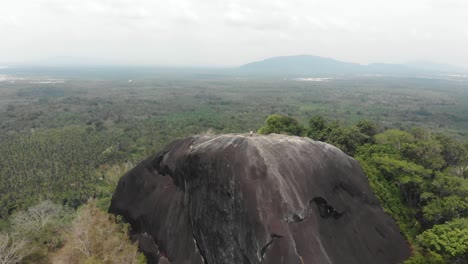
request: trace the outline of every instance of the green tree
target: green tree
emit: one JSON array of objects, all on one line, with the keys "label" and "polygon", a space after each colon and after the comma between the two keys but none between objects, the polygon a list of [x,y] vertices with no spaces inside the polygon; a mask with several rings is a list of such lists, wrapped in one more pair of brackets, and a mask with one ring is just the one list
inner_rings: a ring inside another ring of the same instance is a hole
[{"label": "green tree", "polygon": [[462,143],[446,135],[442,134],[438,134],[435,138],[440,143],[441,147],[441,154],[444,160],[447,167],[451,167],[459,165],[464,162],[468,155],[468,151]]},{"label": "green tree", "polygon": [[431,139],[431,135],[430,131],[425,129],[421,127],[415,127],[411,129],[411,133],[414,137],[416,140],[420,140],[425,141]]},{"label": "green tree", "polygon": [[360,133],[366,136],[366,142],[364,143],[375,143],[375,138],[374,138],[378,131],[378,128],[376,124],[370,121],[366,120],[361,120],[355,125]]},{"label": "green tree", "polygon": [[427,185],[426,189],[434,194],[439,197],[445,197],[453,195],[460,197],[468,197],[468,180],[458,177],[457,177],[440,172],[436,172],[433,180]]},{"label": "green tree", "polygon": [[403,144],[406,143],[410,143],[414,142],[414,136],[407,132],[396,129],[390,129],[380,134],[376,135],[376,142],[380,144],[390,145],[394,147],[399,150],[400,150]]},{"label": "green tree", "polygon": [[307,136],[315,140],[321,141],[325,141],[326,139],[327,127],[327,123],[324,117],[322,116],[314,116],[309,119],[309,127],[307,131]]},{"label": "green tree", "polygon": [[430,171],[425,169],[421,166],[404,160],[400,160],[387,155],[373,155],[372,162],[376,165],[380,172],[385,178],[398,185],[408,205],[412,207],[415,207],[419,201],[422,190],[422,184],[424,179],[430,177]]},{"label": "green tree", "polygon": [[423,208],[424,218],[431,223],[436,224],[441,224],[445,222],[455,218],[466,217],[468,212],[468,208],[467,197],[461,197],[454,195],[446,197],[434,199],[425,206]]},{"label": "green tree", "polygon": [[436,252],[443,255],[448,256],[448,260],[453,263],[468,263],[468,219],[464,218],[465,219],[456,219],[450,222],[444,223],[446,224],[436,225],[430,229],[425,231],[420,235],[417,238],[418,243],[425,248]]},{"label": "green tree", "polygon": [[431,251],[427,252],[425,252],[421,254],[420,252],[416,252],[412,257],[404,262],[404,264],[446,264],[446,263],[441,255]]},{"label": "green tree", "polygon": [[358,147],[363,145],[371,141],[368,136],[363,134],[355,127],[347,127],[335,121],[330,124],[327,129],[326,142],[335,146],[341,149],[341,150],[349,155],[354,156]]},{"label": "green tree", "polygon": [[299,136],[303,135],[305,130],[303,126],[295,119],[291,117],[274,114],[267,117],[264,126],[261,127],[258,132],[261,134],[270,134],[272,133],[283,134]]},{"label": "green tree", "polygon": [[402,152],[403,156],[410,160],[427,168],[434,170],[438,170],[444,167],[445,163],[444,159],[442,155],[442,148],[440,142],[433,139],[429,139],[424,141],[420,140],[415,143],[409,143],[403,144]]}]

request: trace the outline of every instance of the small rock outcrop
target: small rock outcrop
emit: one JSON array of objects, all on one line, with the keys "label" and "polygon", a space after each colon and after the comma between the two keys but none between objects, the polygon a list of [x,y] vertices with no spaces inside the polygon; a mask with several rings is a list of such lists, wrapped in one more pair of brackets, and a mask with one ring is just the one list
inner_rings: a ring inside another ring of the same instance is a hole
[{"label": "small rock outcrop", "polygon": [[246,135],[195,136],[173,142],[156,154],[142,162],[122,177],[114,194],[109,211],[121,215],[131,224],[133,232],[140,243],[140,248],[147,256],[150,263],[195,264],[224,264],[285,263],[289,264],[338,263],[355,264],[374,263],[399,263],[409,257],[410,250],[393,219],[385,213],[370,188],[367,179],[358,162],[331,145],[304,138],[272,134],[267,136]]}]

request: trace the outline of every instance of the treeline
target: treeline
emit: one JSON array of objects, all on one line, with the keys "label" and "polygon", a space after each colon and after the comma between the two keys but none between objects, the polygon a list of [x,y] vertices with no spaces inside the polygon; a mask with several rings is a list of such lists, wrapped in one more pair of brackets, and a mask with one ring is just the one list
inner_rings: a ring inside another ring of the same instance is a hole
[{"label": "treeline", "polygon": [[86,126],[66,126],[61,128],[39,129],[24,133],[0,133],[0,199],[0,263],[146,263],[144,256],[137,252],[137,246],[130,242],[127,233],[128,226],[121,223],[112,216],[106,213],[109,202],[119,178],[135,164],[145,154],[141,150],[145,143],[140,141],[131,132],[120,129],[109,129],[94,125]]},{"label": "treeline", "polygon": [[296,119],[287,116],[271,115],[266,120],[264,126],[259,129],[260,134],[279,133],[309,137],[335,145],[358,160],[367,174],[370,185],[386,211],[394,217],[407,239],[413,246],[414,256],[405,263],[468,263],[468,142],[464,143],[442,134],[434,134],[418,127],[408,131],[393,129],[382,131],[374,122],[362,121],[348,127],[338,121],[329,121],[320,116],[310,117],[308,126],[301,125]]},{"label": "treeline", "polygon": [[[56,128],[42,128],[19,132],[11,132],[0,131],[0,189],[0,223],[8,218],[14,211],[25,209],[41,200],[49,199],[56,203],[76,208],[91,198],[108,198],[112,195],[115,179],[110,179],[109,173],[113,167],[129,164],[134,165],[146,157],[155,153],[162,147],[174,139],[204,132],[221,117],[197,113],[188,116],[176,115],[170,117],[147,119],[141,122],[131,121],[119,124],[103,122],[96,122],[85,125],[75,125]],[[112,177],[120,177],[125,171],[118,175],[113,174]]]},{"label": "treeline", "polygon": [[25,209],[41,200],[49,199],[57,203],[75,208],[87,201],[91,197],[99,197],[103,195],[111,195],[111,189],[104,194],[102,186],[107,186],[105,175],[99,171],[101,167],[121,163],[128,155],[126,150],[120,150],[116,137],[107,133],[96,131],[93,127],[77,126],[71,126],[58,129],[42,129],[28,133],[17,134],[13,133],[0,136],[0,188],[0,219],[6,219],[13,211]]}]

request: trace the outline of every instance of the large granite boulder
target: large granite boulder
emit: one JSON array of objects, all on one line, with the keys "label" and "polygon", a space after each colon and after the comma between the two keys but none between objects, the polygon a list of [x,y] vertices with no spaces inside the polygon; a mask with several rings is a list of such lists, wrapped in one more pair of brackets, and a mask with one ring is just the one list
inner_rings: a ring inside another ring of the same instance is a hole
[{"label": "large granite boulder", "polygon": [[142,162],[122,177],[114,194],[109,211],[121,215],[131,224],[134,234],[140,242],[140,248],[147,256],[150,263],[197,264],[284,263],[288,264],[337,263],[353,264],[376,263],[399,263],[409,257],[410,250],[393,219],[385,213],[370,188],[367,179],[358,162],[331,145],[305,138],[280,135],[221,135],[217,136],[196,136],[172,142],[157,154]]}]

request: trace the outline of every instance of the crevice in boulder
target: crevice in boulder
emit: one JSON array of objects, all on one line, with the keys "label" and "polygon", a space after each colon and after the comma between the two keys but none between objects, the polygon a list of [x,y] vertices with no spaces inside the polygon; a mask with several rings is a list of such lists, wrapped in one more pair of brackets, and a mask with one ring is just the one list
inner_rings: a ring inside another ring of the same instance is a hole
[{"label": "crevice in boulder", "polygon": [[306,216],[302,216],[298,214],[293,214],[292,217],[291,221],[288,221],[294,223],[305,221],[304,220],[307,215]]},{"label": "crevice in boulder", "polygon": [[332,217],[335,219],[339,219],[344,213],[345,212],[338,212],[333,206],[329,205],[327,201],[322,197],[316,197],[311,200],[310,200],[308,204],[303,210],[298,213],[294,213],[288,216],[285,220],[288,223],[296,223],[303,222],[306,218],[310,216],[311,212],[310,204],[315,203],[318,207],[320,216],[323,218],[327,218]]},{"label": "crevice in boulder", "polygon": [[270,240],[263,246],[260,252],[261,258],[263,260],[266,253],[269,247],[271,246],[275,239],[282,238],[283,236],[275,234],[271,234],[270,236]]},{"label": "crevice in boulder", "polygon": [[303,222],[310,214],[310,201],[309,203],[302,211],[288,215],[285,220],[288,223],[296,223]]},{"label": "crevice in boulder", "polygon": [[146,258],[148,263],[158,263],[159,259],[160,259],[161,255],[160,249],[156,242],[154,238],[146,232],[145,232],[141,234],[135,234],[132,240],[134,240],[138,241],[138,250],[144,254]]},{"label": "crevice in boulder", "polygon": [[[206,256],[203,251],[202,248],[199,243],[195,234],[194,226],[193,221],[192,214],[189,208],[188,218],[189,217],[192,233],[192,237],[195,244],[197,248],[199,254],[204,264],[208,264]],[[190,205],[189,203],[189,207],[190,209]]]},{"label": "crevice in boulder", "polygon": [[168,166],[161,166],[161,164],[167,152],[163,153],[160,153],[158,157],[154,160],[153,167],[154,169],[157,173],[158,174],[162,176],[170,175],[171,173],[171,172]]},{"label": "crevice in boulder", "polygon": [[197,240],[193,231],[192,229],[192,236],[196,246],[204,264],[207,264],[206,258]]},{"label": "crevice in boulder", "polygon": [[332,206],[322,197],[316,197],[311,200],[311,201],[315,202],[318,207],[320,216],[323,218],[327,218],[332,217],[335,219],[337,219],[341,217],[345,212],[339,212]]},{"label": "crevice in boulder", "polygon": [[[164,159],[167,152],[165,152],[155,159],[153,164],[153,168],[156,172],[158,174],[162,176],[168,176],[172,178],[176,186],[177,186],[176,181],[178,179],[174,177],[173,173],[170,168],[166,165],[162,165]],[[193,220],[189,209],[189,214],[188,214],[191,226],[192,232],[192,237],[198,252],[199,253],[203,263],[207,264],[206,257],[196,237],[194,230]],[[164,254],[164,252],[159,251],[158,254],[159,258],[164,258],[170,263],[168,259],[166,254]],[[178,186],[181,190],[185,192],[187,191],[186,187],[182,186]]]}]

